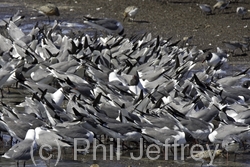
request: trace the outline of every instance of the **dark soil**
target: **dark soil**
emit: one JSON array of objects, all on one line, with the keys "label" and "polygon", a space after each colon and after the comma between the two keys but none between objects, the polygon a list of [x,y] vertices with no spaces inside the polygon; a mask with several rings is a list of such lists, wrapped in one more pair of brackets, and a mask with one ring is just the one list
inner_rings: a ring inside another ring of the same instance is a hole
[{"label": "dark soil", "polygon": [[[123,24],[126,33],[128,37],[134,34],[152,33],[153,37],[159,36],[167,39],[168,38],[172,37],[172,41],[182,40],[185,37],[194,36],[188,46],[196,45],[200,49],[212,48],[214,52],[217,46],[226,49],[222,42],[223,41],[241,41],[243,36],[250,36],[250,13],[243,19],[236,15],[236,8],[239,6],[250,8],[250,3],[246,0],[238,3],[232,2],[226,10],[220,12],[216,10],[214,14],[206,16],[202,13],[197,3],[205,3],[212,6],[218,1],[214,0],[169,0],[169,2],[166,0],[53,0],[53,3],[58,6],[61,15],[58,17],[53,17],[50,19],[57,19],[60,21],[65,21],[82,23],[83,15],[90,15],[94,17],[107,18],[113,18],[122,22],[123,18],[123,12],[126,7],[130,5],[135,5],[139,7],[139,11],[134,22],[129,22],[127,19]],[[39,20],[31,20],[29,19],[37,15],[37,11],[34,9],[47,3],[46,1],[30,0],[10,0],[10,1],[0,3],[3,5],[9,3],[11,7],[7,7],[1,8],[0,14],[4,13],[9,16],[14,14],[18,9],[25,17],[27,22],[34,22],[34,24],[41,19],[42,20],[47,19],[47,17],[38,17]],[[236,51],[236,55],[230,57],[231,62],[242,62],[246,63],[250,60],[249,55],[250,52],[242,53],[240,49]]]}]

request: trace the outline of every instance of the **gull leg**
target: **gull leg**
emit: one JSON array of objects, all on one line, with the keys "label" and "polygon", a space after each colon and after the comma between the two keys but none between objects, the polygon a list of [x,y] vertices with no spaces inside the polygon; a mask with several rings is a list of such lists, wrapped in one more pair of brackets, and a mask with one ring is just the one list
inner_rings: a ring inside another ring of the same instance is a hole
[{"label": "gull leg", "polygon": [[3,88],[0,88],[1,90],[1,95],[3,99],[4,97],[3,92]]}]

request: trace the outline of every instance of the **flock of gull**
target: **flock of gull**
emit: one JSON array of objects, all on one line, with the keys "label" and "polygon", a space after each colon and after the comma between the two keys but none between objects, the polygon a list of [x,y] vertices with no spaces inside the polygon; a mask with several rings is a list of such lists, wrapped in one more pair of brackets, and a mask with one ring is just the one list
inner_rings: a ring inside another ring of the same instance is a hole
[{"label": "flock of gull", "polygon": [[[75,138],[84,138],[90,142],[95,138],[103,142],[101,136],[107,136],[115,140],[119,138],[124,144],[124,149],[130,149],[130,143],[138,143],[142,137],[146,143],[163,146],[168,138],[168,144],[205,143],[220,144],[223,151],[235,153],[241,149],[248,149],[250,130],[250,114],[249,109],[250,97],[248,69],[231,75],[222,70],[227,66],[228,54],[219,48],[214,52],[200,50],[195,47],[191,48],[179,47],[178,42],[158,37],[154,38],[149,34],[127,37],[119,35],[111,35],[96,37],[92,37],[86,34],[81,34],[71,37],[63,34],[56,20],[52,26],[45,25],[41,26],[35,25],[29,33],[25,33],[18,27],[22,22],[23,17],[18,14],[1,22],[3,32],[0,36],[0,72],[0,89],[8,88],[16,83],[29,93],[20,104],[11,105],[2,102],[2,108],[0,112],[0,131],[11,136],[19,142],[6,151],[3,157],[18,160],[27,160],[31,158],[30,152],[44,145],[49,145],[56,148],[58,144],[62,147],[73,147]],[[85,23],[98,29],[105,24],[111,24],[115,21],[111,19],[101,20],[85,17]],[[2,99],[6,95],[2,92]],[[124,19],[130,15],[125,14]],[[119,27],[116,21],[114,24]],[[78,143],[80,147],[83,143]]]},{"label": "flock of gull", "polygon": [[[217,0],[217,1],[212,7],[208,4],[198,4],[203,13],[208,15],[217,12],[215,11],[222,12],[223,12],[228,8],[231,1],[227,0]],[[243,20],[244,17],[250,10],[245,7],[241,6],[236,8],[236,14],[240,16]]]}]

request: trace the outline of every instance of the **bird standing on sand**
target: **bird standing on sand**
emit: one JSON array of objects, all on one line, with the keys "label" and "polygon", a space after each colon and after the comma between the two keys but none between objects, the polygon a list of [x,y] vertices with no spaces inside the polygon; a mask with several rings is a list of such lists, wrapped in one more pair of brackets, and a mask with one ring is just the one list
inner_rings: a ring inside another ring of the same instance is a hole
[{"label": "bird standing on sand", "polygon": [[212,13],[212,10],[210,5],[204,4],[198,4],[199,8],[201,9],[203,13],[207,15]]},{"label": "bird standing on sand", "polygon": [[130,17],[131,20],[134,21],[135,15],[136,15],[138,11],[138,7],[134,6],[129,6],[125,9],[124,13],[124,17],[123,21],[128,17]]},{"label": "bird standing on sand", "polygon": [[222,142],[222,148],[226,150],[227,154],[227,162],[228,160],[228,153],[234,153],[235,155],[234,160],[234,162],[236,158],[236,154],[238,150],[239,150],[242,145],[242,141],[240,139],[237,135],[229,135],[225,137]]},{"label": "bird standing on sand", "polygon": [[35,130],[33,129],[29,129],[26,134],[25,139],[19,143],[16,144],[9,149],[2,157],[10,159],[9,158],[16,160],[17,160],[17,166],[19,166],[19,160],[24,160],[24,165],[22,166],[25,166],[25,161],[31,159],[31,154],[36,148],[37,150],[37,145],[35,141]]},{"label": "bird standing on sand", "polygon": [[243,52],[242,46],[243,47],[241,43],[237,41],[222,41],[222,42],[228,49],[230,51],[234,54],[236,49],[239,49]]},{"label": "bird standing on sand", "polygon": [[229,5],[230,1],[222,0],[223,1],[218,1],[213,7],[214,12],[217,8],[219,11],[224,11],[227,7]]},{"label": "bird standing on sand", "polygon": [[98,18],[92,18],[85,16],[84,17],[84,23],[89,25],[94,28],[99,30],[108,34],[113,34],[111,35],[115,34],[122,35],[124,31],[123,25],[118,21],[113,19],[105,18],[104,19]]},{"label": "bird standing on sand", "polygon": [[217,65],[225,63],[227,60],[228,55],[226,54],[227,55],[220,53],[216,53],[208,52],[204,60],[203,59],[203,63],[205,60],[209,66],[216,67]]},{"label": "bird standing on sand", "polygon": [[48,16],[49,21],[50,21],[50,18],[49,17],[52,16],[60,16],[59,10],[57,6],[51,3],[49,3],[45,5],[40,7],[39,8],[38,10],[40,11],[38,12],[44,15]]},{"label": "bird standing on sand", "polygon": [[212,159],[211,159],[211,155],[215,155],[214,156],[213,158],[214,158],[218,157],[220,154],[221,156],[221,154],[223,150],[219,149],[215,149],[217,150],[209,150],[201,151],[196,154],[192,155],[191,157],[187,157],[187,159],[194,158],[192,159],[197,159],[201,161],[202,161],[201,167],[204,163],[206,159],[207,160],[210,160],[209,166],[210,165],[212,165],[213,161],[213,159]]},{"label": "bird standing on sand", "polygon": [[250,12],[250,10],[246,9],[248,8],[242,7],[237,7],[236,12],[237,15],[241,16],[241,19],[243,19],[245,15],[249,12]]}]

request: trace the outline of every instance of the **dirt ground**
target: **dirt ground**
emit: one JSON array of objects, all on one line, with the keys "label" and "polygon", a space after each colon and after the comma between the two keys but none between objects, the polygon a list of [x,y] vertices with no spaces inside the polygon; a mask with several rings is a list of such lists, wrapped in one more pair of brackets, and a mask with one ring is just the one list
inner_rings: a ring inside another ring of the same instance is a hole
[{"label": "dirt ground", "polygon": [[[226,49],[222,41],[241,41],[243,36],[250,36],[250,13],[247,14],[244,19],[236,15],[236,8],[239,6],[243,6],[250,9],[250,2],[247,0],[243,0],[237,3],[233,1],[229,4],[228,8],[223,11],[216,11],[211,15],[206,16],[201,11],[197,3],[202,4],[208,4],[212,6],[218,1],[214,0],[137,0],[51,0],[51,2],[57,5],[60,11],[60,17],[53,17],[50,19],[57,19],[60,21],[66,21],[82,23],[83,15],[90,15],[94,17],[107,18],[113,18],[122,22],[125,29],[125,32],[129,38],[130,34],[146,33],[152,33],[153,37],[160,36],[167,39],[171,36],[173,41],[181,40],[185,37],[193,37],[189,44],[198,46],[198,48],[203,49],[211,48],[215,51],[217,46]],[[36,8],[47,3],[45,0],[10,0],[7,2],[0,0],[1,4],[9,3],[13,5],[12,7],[1,8],[1,13],[5,13],[9,15],[14,14],[19,9],[24,16],[25,14],[26,21],[36,21],[28,19],[37,15]],[[139,7],[139,11],[134,22],[128,22],[126,19],[123,23],[123,10],[130,5],[134,5]],[[236,56],[231,56],[230,61],[247,62],[250,60],[249,55],[250,52],[242,53],[241,50],[236,50]],[[48,19],[45,17],[38,17],[41,19]]]}]

